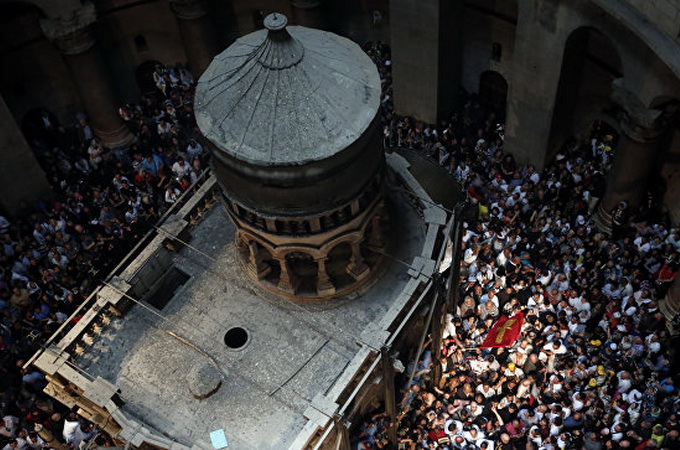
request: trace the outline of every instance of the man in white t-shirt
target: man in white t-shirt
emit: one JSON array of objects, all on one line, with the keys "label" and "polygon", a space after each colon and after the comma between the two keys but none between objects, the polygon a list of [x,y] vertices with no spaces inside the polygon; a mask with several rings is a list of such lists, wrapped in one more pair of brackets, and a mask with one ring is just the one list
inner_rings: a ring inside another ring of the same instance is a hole
[{"label": "man in white t-shirt", "polygon": [[191,167],[183,158],[179,157],[173,165],[171,169],[175,175],[179,178],[189,175],[190,170],[191,172]]}]

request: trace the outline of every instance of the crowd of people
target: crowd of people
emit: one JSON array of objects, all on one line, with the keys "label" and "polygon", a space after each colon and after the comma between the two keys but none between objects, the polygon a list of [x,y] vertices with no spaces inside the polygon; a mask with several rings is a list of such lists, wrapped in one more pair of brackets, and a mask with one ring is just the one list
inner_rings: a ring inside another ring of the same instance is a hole
[{"label": "crowd of people", "polygon": [[36,424],[60,441],[76,448],[94,438],[103,443],[107,438],[88,423],[42,392],[47,383],[44,376],[36,369],[22,369],[25,363],[55,330],[67,321],[69,326],[79,319],[77,309],[97,285],[173,203],[198,180],[205,164],[203,147],[200,143],[193,112],[194,79],[182,66],[167,68],[159,66],[152,75],[157,91],[144,96],[140,103],[120,106],[119,114],[136,138],[135,143],[126,148],[111,150],[102,145],[83,113],[74,118],[75,126],[60,126],[56,118],[48,112],[42,114],[30,142],[53,188],[53,198],[25,208],[14,220],[0,216],[0,372],[0,448],[7,450],[37,449],[50,446],[36,432]]},{"label": "crowd of people", "polygon": [[[605,188],[605,178],[616,152],[616,137],[595,123],[589,141],[569,143],[543,170],[518,164],[504,148],[504,127],[499,116],[470,95],[448,120],[434,126],[392,113],[388,47],[376,44],[366,49],[379,67],[383,84],[383,121],[385,146],[414,148],[436,161],[463,185],[472,209],[464,224],[460,283],[452,289],[459,289],[460,305],[446,317],[440,360],[433,360],[428,344],[398,378],[398,416],[393,423],[382,408],[367,417],[353,438],[353,448],[456,449],[588,449],[680,449],[678,374],[674,351],[659,303],[678,274],[680,231],[665,221],[652,200],[632,212],[625,201],[615,208],[612,232],[602,232],[595,224],[592,216]],[[513,317],[521,312],[525,318],[518,339],[508,347],[480,348],[485,338],[501,316]],[[389,442],[388,427],[397,428],[398,443]]]}]

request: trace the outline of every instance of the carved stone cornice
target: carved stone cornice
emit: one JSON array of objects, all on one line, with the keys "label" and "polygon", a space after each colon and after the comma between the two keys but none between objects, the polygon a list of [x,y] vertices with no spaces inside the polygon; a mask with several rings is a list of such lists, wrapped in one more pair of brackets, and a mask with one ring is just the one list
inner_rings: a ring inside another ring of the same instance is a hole
[{"label": "carved stone cornice", "polygon": [[85,52],[94,45],[95,40],[90,26],[96,21],[96,10],[94,4],[90,2],[86,2],[80,8],[69,13],[56,18],[44,19],[40,21],[40,25],[45,36],[56,44],[56,45],[63,54],[73,55]]},{"label": "carved stone cornice", "polygon": [[189,20],[197,19],[207,15],[208,11],[204,0],[170,0],[170,6],[178,19]]},{"label": "carved stone cornice", "polygon": [[671,118],[661,110],[657,109],[648,109],[638,97],[632,92],[623,86],[623,78],[618,78],[612,82],[612,92],[611,99],[620,107],[618,117],[622,132],[629,138],[635,141],[645,143],[656,139],[664,134],[669,127]]}]

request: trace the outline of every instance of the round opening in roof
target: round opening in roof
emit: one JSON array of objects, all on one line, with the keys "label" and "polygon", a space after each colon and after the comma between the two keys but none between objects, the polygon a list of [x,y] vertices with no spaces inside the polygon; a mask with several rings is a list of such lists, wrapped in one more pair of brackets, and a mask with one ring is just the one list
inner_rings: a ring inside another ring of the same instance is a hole
[{"label": "round opening in roof", "polygon": [[248,344],[249,340],[249,333],[245,328],[241,327],[233,327],[226,332],[224,336],[224,340],[225,344],[229,349],[234,350],[241,350]]}]

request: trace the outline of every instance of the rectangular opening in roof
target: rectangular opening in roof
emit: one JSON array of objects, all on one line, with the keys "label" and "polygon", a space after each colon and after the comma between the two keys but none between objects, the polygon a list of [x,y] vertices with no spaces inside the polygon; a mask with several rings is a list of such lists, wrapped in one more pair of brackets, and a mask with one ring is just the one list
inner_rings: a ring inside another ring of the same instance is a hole
[{"label": "rectangular opening in roof", "polygon": [[143,299],[152,306],[160,310],[164,308],[173,297],[176,291],[189,280],[190,275],[173,265],[155,284],[150,291]]}]

